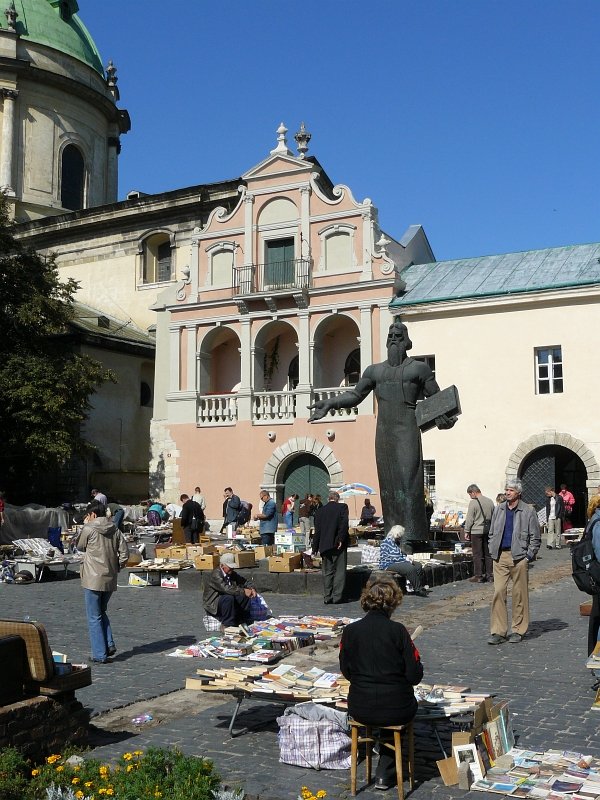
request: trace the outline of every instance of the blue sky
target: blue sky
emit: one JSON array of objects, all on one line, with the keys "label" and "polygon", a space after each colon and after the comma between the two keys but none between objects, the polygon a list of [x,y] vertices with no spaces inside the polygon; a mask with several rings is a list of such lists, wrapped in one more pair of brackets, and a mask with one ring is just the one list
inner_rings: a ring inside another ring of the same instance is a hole
[{"label": "blue sky", "polygon": [[410,224],[422,223],[438,260],[600,240],[600,49],[598,42],[600,7],[596,0],[504,0],[418,0],[326,0],[289,3],[273,0],[126,0],[112,5],[94,0],[79,0],[80,15],[95,39],[105,64],[112,57],[118,69],[121,104],[131,113],[132,131],[121,139],[120,197],[133,188],[154,192],[237,177],[264,158],[275,144],[276,128],[282,119],[289,129],[289,143],[302,120],[313,136],[309,152],[318,158],[334,182],[348,185],[358,200],[370,197],[378,208],[382,228],[398,239]]}]

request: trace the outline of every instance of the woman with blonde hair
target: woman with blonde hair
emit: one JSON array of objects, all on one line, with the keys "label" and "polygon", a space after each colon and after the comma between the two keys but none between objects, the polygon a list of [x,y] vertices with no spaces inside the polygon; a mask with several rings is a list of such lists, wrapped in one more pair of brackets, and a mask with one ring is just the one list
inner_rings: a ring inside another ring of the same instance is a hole
[{"label": "woman with blonde hair", "polygon": [[[402,601],[402,592],[393,578],[381,577],[368,583],[361,596],[361,605],[366,614],[362,619],[345,627],[342,635],[339,660],[342,673],[350,682],[348,701],[348,713],[359,723],[374,726],[402,725],[410,722],[417,713],[417,704],[413,689],[424,676],[419,654],[403,624],[390,618]],[[382,746],[376,773],[376,789],[387,789],[396,784],[394,752]]]}]

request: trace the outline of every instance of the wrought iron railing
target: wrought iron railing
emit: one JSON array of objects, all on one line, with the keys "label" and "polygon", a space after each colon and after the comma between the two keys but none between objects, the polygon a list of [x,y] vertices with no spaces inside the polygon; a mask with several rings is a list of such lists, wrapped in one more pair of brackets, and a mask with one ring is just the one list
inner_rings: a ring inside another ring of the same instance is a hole
[{"label": "wrought iron railing", "polygon": [[310,267],[311,263],[309,259],[296,259],[290,260],[273,262],[266,264],[250,265],[233,268],[233,295],[244,295],[258,292],[305,289],[310,287],[311,273]]}]

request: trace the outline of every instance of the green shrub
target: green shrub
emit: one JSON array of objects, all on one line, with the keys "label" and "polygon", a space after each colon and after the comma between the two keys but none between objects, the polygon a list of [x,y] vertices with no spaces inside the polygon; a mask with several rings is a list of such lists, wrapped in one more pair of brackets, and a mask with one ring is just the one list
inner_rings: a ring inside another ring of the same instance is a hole
[{"label": "green shrub", "polygon": [[220,784],[220,777],[214,772],[212,761],[185,755],[179,751],[150,748],[147,752],[137,751],[124,754],[118,765],[107,765],[96,759],[77,760],[77,764],[70,762],[60,754],[49,756],[44,764],[31,768],[16,750],[6,750],[0,753],[0,799],[5,800],[44,800],[48,797],[61,798],[71,797],[70,789],[75,800],[90,798],[97,800],[211,800]]}]

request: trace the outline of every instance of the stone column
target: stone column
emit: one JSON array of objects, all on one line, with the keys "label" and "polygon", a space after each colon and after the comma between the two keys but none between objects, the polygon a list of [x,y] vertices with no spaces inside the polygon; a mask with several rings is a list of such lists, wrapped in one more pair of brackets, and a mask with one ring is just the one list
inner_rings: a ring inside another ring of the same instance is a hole
[{"label": "stone column", "polygon": [[299,419],[307,419],[311,413],[308,408],[311,401],[311,358],[310,335],[310,317],[308,309],[303,309],[298,311],[298,320],[299,324],[298,331],[299,371],[299,381],[296,391],[296,417]]},{"label": "stone column", "polygon": [[251,344],[251,319],[242,317],[240,321],[240,387],[238,391],[238,420],[250,421],[252,417],[252,386],[253,354]]},{"label": "stone column", "polygon": [[187,345],[187,362],[186,366],[187,380],[187,391],[190,392],[198,393],[197,374],[196,366],[197,356],[196,350],[197,348],[197,328],[195,324],[190,324],[187,328],[187,334],[188,338]]},{"label": "stone column", "polygon": [[310,197],[311,191],[310,186],[304,186],[300,188],[301,200],[301,219],[300,234],[302,239],[300,249],[300,257],[304,259],[310,259],[311,254],[310,233]]},{"label": "stone column", "polygon": [[172,327],[169,331],[169,343],[170,347],[169,358],[169,393],[180,391],[180,327]]},{"label": "stone column", "polygon": [[[361,374],[369,366],[373,363],[372,342],[372,310],[370,304],[360,304],[360,344]],[[374,411],[373,392],[359,405],[359,414],[367,414],[372,415]]]},{"label": "stone column", "polygon": [[246,193],[244,200],[244,260],[243,262],[244,266],[251,266],[253,262],[253,238],[252,234],[253,218],[253,212],[254,194]]},{"label": "stone column", "polygon": [[0,191],[10,196],[14,196],[15,192],[13,184],[13,159],[16,125],[16,117],[15,108],[18,95],[18,91],[15,89],[4,88],[0,90],[0,95],[3,99],[2,149],[0,160]]},{"label": "stone column", "polygon": [[191,247],[190,276],[191,283],[190,302],[197,302],[199,291],[199,271],[200,265],[199,252],[200,242],[199,235],[201,231],[200,227],[195,227],[192,232]]},{"label": "stone column", "polygon": [[362,229],[363,248],[362,259],[362,267],[363,269],[360,280],[362,281],[373,280],[373,273],[372,260],[374,249],[374,237],[373,224],[374,210],[369,200],[364,202],[362,213],[362,218],[363,222]]}]

